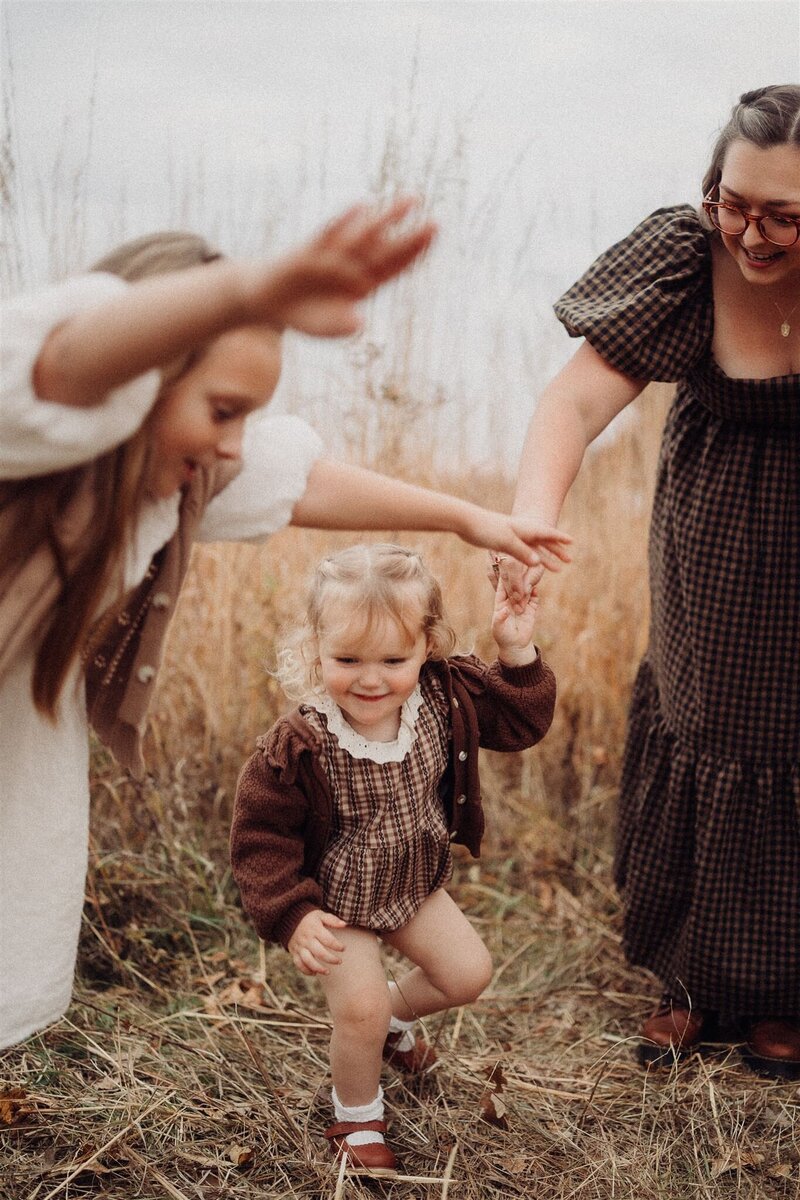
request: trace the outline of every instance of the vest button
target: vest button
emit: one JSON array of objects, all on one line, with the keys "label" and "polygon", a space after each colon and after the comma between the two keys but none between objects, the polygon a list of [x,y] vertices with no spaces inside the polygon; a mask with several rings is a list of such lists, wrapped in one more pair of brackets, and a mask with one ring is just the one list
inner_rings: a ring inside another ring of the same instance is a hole
[{"label": "vest button", "polygon": [[145,664],[138,668],[137,673],[137,679],[143,684],[147,684],[152,680],[156,673],[155,669],[152,665]]},{"label": "vest button", "polygon": [[465,804],[467,799],[466,795],[462,794],[463,795],[458,796],[456,800],[457,805],[461,806]]},{"label": "vest button", "polygon": [[161,591],[155,594],[152,599],[152,606],[157,609],[164,609],[168,608],[171,602],[171,598],[168,593]]},{"label": "vest button", "polygon": [[458,755],[459,762],[463,762],[467,760],[468,755],[466,751],[462,750]]}]

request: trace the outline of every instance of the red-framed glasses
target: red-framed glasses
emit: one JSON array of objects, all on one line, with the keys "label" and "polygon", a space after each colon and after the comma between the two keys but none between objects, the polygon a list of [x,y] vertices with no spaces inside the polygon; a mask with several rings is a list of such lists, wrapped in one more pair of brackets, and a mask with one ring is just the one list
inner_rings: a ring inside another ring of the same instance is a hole
[{"label": "red-framed glasses", "polygon": [[784,248],[795,244],[800,237],[800,218],[770,213],[761,215],[752,214],[740,207],[729,203],[711,199],[712,192],[716,190],[716,186],[702,202],[702,207],[715,227],[722,232],[731,236],[740,236],[745,233],[750,223],[754,222],[764,240]]}]

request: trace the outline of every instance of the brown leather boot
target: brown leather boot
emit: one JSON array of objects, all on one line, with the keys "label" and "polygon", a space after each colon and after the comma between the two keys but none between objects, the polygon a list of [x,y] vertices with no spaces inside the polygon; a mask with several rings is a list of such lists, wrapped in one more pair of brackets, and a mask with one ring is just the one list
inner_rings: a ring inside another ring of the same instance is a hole
[{"label": "brown leather boot", "polygon": [[701,1011],[683,1006],[668,996],[664,996],[656,1009],[643,1024],[641,1033],[642,1039],[637,1054],[642,1065],[670,1062],[691,1052],[700,1042],[705,1018]]},{"label": "brown leather boot", "polygon": [[337,1159],[346,1156],[354,1173],[365,1174],[378,1178],[390,1177],[396,1174],[398,1163],[396,1156],[388,1145],[383,1141],[372,1141],[361,1144],[353,1145],[347,1141],[347,1136],[354,1133],[371,1132],[383,1135],[386,1131],[386,1123],[382,1121],[370,1121],[366,1122],[338,1122],[328,1128],[324,1134],[329,1143],[332,1152]]},{"label": "brown leather boot", "polygon": [[742,1058],[749,1067],[758,1073],[767,1077],[791,1080],[800,1079],[800,1025],[795,1022],[778,1018],[755,1021],[750,1027],[745,1045],[742,1049]]}]

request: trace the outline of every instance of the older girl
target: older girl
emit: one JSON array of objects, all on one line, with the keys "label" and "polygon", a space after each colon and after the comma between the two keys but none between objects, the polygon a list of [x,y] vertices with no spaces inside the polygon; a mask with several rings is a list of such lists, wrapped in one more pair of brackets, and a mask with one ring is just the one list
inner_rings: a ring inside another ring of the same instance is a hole
[{"label": "older girl", "polygon": [[191,234],[156,235],[125,246],[101,262],[93,272],[12,302],[4,313],[0,461],[0,1046],[11,1044],[61,1016],[69,1002],[81,912],[87,848],[89,724],[126,766],[141,767],[141,740],[165,634],[195,539],[262,538],[286,523],[329,528],[379,528],[387,525],[452,530],[473,541],[535,558],[527,543],[559,544],[554,532],[327,460],[313,431],[298,419],[254,420],[275,389],[280,369],[280,331],[287,325],[321,337],[348,334],[358,328],[357,302],[416,258],[431,241],[431,225],[398,231],[411,205],[400,201],[382,215],[358,207],[296,253],[274,265],[229,262]]}]

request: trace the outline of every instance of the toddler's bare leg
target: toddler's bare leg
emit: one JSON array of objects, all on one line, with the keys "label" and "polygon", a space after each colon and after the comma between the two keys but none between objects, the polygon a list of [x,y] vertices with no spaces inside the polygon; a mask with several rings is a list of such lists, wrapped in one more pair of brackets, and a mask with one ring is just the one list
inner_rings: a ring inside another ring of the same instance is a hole
[{"label": "toddler's bare leg", "polygon": [[382,1050],[387,1034],[391,1011],[391,1006],[385,971],[376,935],[366,930],[349,927],[336,932],[345,947],[341,964],[331,968],[328,975],[319,977],[326,995],[333,1022],[330,1050],[331,1071],[335,1091],[342,1104],[353,1108],[371,1103],[378,1094],[382,1061]]},{"label": "toddler's bare leg", "polygon": [[414,968],[397,979],[397,988],[392,988],[393,1015],[404,1022],[452,1007],[458,1007],[476,1000],[491,980],[492,964],[489,953],[476,931],[449,895],[442,889],[428,897],[413,918],[401,929],[382,935],[383,939],[416,964]]}]

